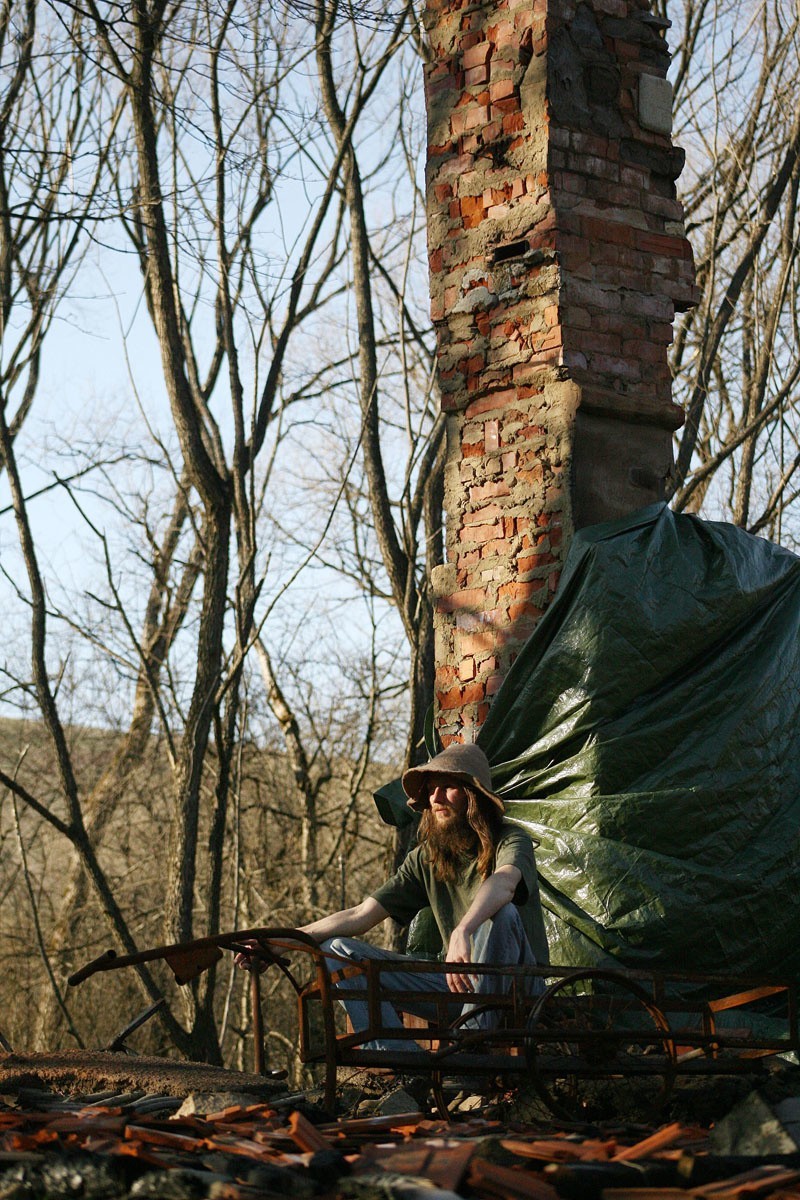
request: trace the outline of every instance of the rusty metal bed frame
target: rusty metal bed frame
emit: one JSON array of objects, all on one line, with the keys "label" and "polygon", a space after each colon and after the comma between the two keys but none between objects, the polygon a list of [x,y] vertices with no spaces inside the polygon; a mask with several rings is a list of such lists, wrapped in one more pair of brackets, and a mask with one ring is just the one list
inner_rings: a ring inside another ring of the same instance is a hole
[{"label": "rusty metal bed frame", "polygon": [[[656,1102],[665,1101],[677,1077],[752,1071],[755,1059],[800,1050],[796,981],[602,968],[545,967],[541,968],[470,965],[469,974],[487,976],[477,1006],[461,993],[428,993],[437,1015],[423,1028],[397,1028],[384,1023],[382,1006],[388,1003],[401,1011],[418,993],[388,988],[384,976],[398,965],[390,959],[341,960],[341,968],[328,969],[333,956],[300,930],[258,927],[121,957],[110,951],[77,971],[68,981],[74,985],[95,974],[158,959],[166,960],[179,984],[186,984],[222,957],[223,950],[248,953],[262,968],[250,971],[255,1072],[265,1075],[261,969],[279,969],[294,989],[298,1002],[300,1060],[324,1067],[325,1108],[334,1112],[338,1068],[382,1068],[428,1076],[438,1109],[445,1113],[443,1079],[454,1076],[521,1077],[530,1081],[553,1113],[571,1120],[575,1115],[575,1082],[585,1079],[646,1077],[655,1082]],[[342,1031],[339,999],[364,999],[369,1016],[367,1029]],[[414,975],[447,972],[447,963],[403,959],[403,971]],[[373,1048],[368,1043],[387,1038],[409,1044],[402,1052]],[[773,1009],[768,1027],[759,1031],[759,1009],[769,1002]],[[492,1013],[492,1028],[474,1028],[474,1017],[482,1011]],[[722,1014],[738,1014],[736,1026],[728,1026]],[[154,1005],[142,1016],[149,1017],[160,1005]],[[542,994],[530,994],[537,982]]]}]

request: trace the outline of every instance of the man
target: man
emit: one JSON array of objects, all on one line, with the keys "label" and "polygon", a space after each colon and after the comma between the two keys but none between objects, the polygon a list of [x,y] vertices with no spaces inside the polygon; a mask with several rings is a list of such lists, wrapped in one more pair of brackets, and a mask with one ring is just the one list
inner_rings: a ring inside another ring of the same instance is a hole
[{"label": "man", "polygon": [[[476,995],[497,986],[497,979],[463,972],[416,974],[402,972],[403,956],[394,955],[357,939],[390,916],[405,926],[423,908],[429,905],[439,930],[447,963],[508,965],[543,965],[549,961],[531,835],[504,819],[504,801],[492,791],[491,772],[484,752],[478,746],[453,744],[425,764],[405,771],[402,782],[410,807],[421,813],[417,844],[394,875],[360,904],[311,922],[302,929],[331,952],[331,970],[342,968],[341,958],[357,961],[369,958],[397,960],[397,969],[382,975],[389,987],[420,991],[420,998],[403,1005],[411,1012],[424,1017],[435,1015],[429,993],[448,991]],[[343,1001],[354,1030],[367,1027],[367,1002],[355,998]],[[403,1020],[390,1005],[384,1004],[382,1016],[385,1026],[399,1028]],[[497,1016],[488,1011],[467,1020],[480,1027],[492,1027]],[[398,1040],[369,1043],[372,1048],[409,1049],[409,1043]],[[363,988],[363,978],[343,979],[338,987]],[[541,990],[538,979],[530,991]]]}]

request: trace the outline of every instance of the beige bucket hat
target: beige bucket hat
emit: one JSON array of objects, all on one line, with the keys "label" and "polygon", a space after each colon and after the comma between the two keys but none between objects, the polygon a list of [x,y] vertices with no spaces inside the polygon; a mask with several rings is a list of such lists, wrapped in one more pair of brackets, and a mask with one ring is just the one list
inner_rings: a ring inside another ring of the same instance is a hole
[{"label": "beige bucket hat", "polygon": [[459,783],[472,787],[492,801],[502,813],[506,810],[503,799],[492,790],[491,770],[485,753],[478,745],[453,743],[425,764],[408,769],[402,776],[402,787],[409,798],[408,805],[417,812],[423,811],[428,806],[427,785],[429,775],[447,775]]}]

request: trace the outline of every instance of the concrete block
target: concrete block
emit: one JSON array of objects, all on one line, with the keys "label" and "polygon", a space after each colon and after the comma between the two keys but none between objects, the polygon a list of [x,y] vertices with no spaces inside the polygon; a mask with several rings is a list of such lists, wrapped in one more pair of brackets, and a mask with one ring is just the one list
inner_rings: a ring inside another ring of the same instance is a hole
[{"label": "concrete block", "polygon": [[671,83],[666,79],[650,74],[641,74],[639,81],[637,101],[639,121],[643,128],[652,132],[670,136],[672,131],[672,105],[673,95]]},{"label": "concrete block", "polygon": [[[710,1134],[710,1148],[713,1153],[723,1155],[753,1155],[764,1156],[793,1153],[800,1149],[800,1098],[791,1098],[772,1106],[758,1091],[754,1091],[738,1104],[723,1118],[716,1123]],[[788,1121],[786,1125],[780,1115],[781,1111]]]}]

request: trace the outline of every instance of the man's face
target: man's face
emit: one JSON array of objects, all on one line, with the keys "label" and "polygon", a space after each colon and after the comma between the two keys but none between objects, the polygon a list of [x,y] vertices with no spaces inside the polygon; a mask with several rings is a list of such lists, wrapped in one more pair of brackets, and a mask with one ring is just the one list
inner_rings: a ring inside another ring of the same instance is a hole
[{"label": "man's face", "polygon": [[428,796],[431,812],[437,826],[444,827],[451,823],[457,824],[463,822],[467,810],[468,798],[463,787],[451,778],[445,775],[433,775],[428,782]]}]

